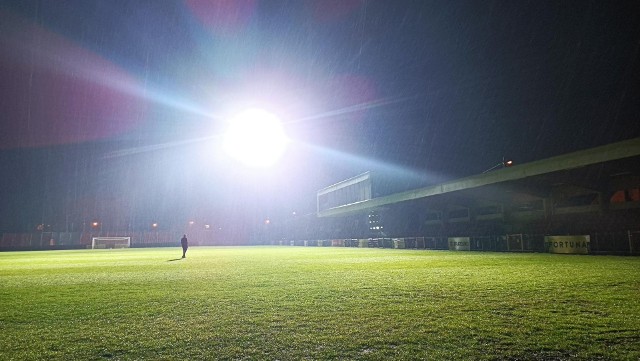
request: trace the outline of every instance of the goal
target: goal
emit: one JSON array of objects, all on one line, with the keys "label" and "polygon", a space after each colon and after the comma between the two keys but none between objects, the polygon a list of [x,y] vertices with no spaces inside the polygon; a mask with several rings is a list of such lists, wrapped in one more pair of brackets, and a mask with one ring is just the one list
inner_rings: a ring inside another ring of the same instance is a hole
[{"label": "goal", "polygon": [[92,249],[100,249],[121,248],[130,248],[130,237],[92,237]]}]

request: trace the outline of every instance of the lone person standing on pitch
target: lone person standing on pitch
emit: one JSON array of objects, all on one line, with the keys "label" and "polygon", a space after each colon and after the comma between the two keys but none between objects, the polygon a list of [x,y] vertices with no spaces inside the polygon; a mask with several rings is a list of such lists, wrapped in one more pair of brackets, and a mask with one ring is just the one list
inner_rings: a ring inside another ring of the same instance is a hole
[{"label": "lone person standing on pitch", "polygon": [[188,241],[185,233],[181,239],[181,244],[183,251],[182,259],[186,257],[186,253],[188,248]]}]

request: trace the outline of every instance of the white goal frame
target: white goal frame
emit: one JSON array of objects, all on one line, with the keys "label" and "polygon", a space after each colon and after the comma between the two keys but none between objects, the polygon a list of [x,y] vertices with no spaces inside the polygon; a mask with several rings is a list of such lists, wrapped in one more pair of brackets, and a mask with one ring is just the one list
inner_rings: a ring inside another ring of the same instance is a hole
[{"label": "white goal frame", "polygon": [[130,248],[131,242],[131,237],[92,237],[92,249],[101,248]]}]

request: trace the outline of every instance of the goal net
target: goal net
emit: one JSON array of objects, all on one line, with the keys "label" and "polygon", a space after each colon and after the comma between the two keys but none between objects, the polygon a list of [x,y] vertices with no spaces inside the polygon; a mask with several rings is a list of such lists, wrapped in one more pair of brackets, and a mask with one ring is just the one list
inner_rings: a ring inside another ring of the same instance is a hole
[{"label": "goal net", "polygon": [[92,249],[101,249],[122,248],[130,248],[130,237],[92,237]]}]

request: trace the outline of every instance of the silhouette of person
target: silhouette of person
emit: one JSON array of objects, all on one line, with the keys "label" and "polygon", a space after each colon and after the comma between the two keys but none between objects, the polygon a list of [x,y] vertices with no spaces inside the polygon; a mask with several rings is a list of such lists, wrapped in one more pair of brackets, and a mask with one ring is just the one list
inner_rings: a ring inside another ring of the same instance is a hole
[{"label": "silhouette of person", "polygon": [[188,248],[188,241],[185,233],[181,239],[181,244],[183,251],[182,259],[186,257],[186,253]]}]

